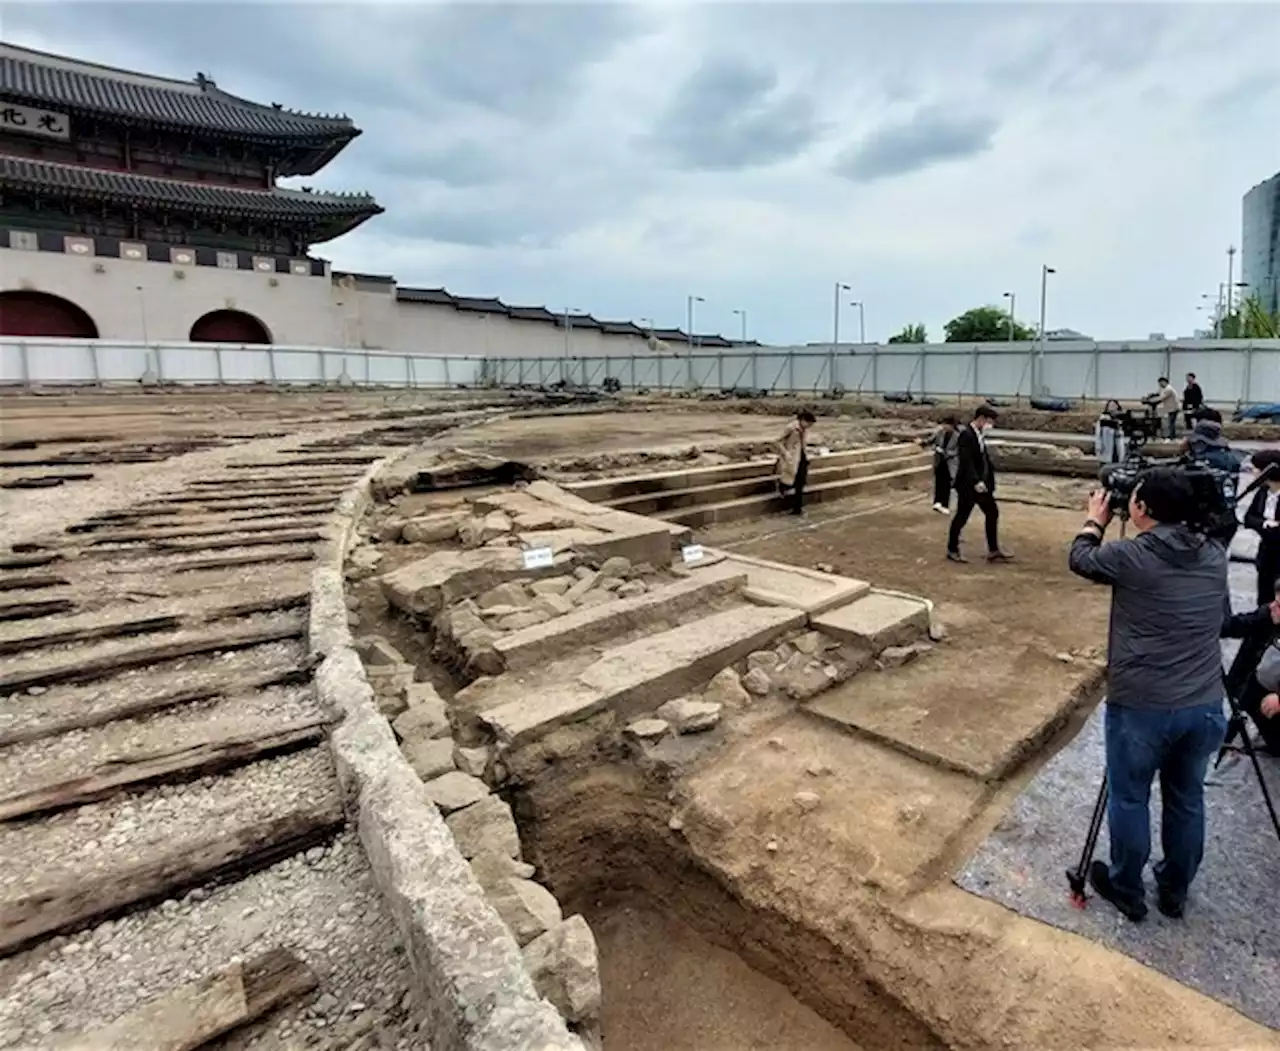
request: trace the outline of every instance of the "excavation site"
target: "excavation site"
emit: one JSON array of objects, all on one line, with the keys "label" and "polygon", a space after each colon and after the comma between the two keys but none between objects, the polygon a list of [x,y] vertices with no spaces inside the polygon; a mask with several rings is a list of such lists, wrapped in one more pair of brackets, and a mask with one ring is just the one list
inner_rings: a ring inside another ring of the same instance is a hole
[{"label": "excavation site", "polygon": [[[1280,860],[1247,760],[1234,754],[1210,774],[1205,869],[1184,918],[1128,926],[1101,900],[1073,909],[1064,872],[1077,861],[1104,766],[1101,738],[1109,592],[1070,574],[1065,557],[1097,469],[1067,419],[1009,412],[993,434],[1007,565],[981,559],[980,518],[968,527],[969,563],[945,560],[947,519],[932,507],[934,414],[846,400],[818,405],[803,516],[788,515],[776,483],[777,441],[804,403],[547,391],[168,391],[6,395],[0,607],[0,1047],[532,1051],[940,1051],[1007,1048],[1280,1048],[1280,951],[1273,889]],[[1252,604],[1252,553],[1243,534],[1230,572],[1238,609]],[[1280,795],[1273,758],[1261,776]]]}]

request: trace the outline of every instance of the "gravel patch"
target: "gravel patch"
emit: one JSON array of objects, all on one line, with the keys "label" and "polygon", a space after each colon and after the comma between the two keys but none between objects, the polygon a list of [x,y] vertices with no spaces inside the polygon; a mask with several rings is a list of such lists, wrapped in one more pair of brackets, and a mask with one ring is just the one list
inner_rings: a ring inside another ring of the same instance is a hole
[{"label": "gravel patch", "polygon": [[0,702],[0,734],[12,733],[70,718],[76,714],[107,713],[155,694],[216,687],[248,677],[286,671],[306,658],[303,642],[289,640],[213,655],[201,655],[153,666],[137,668],[118,673],[107,680],[81,685],[62,684],[11,694]]},{"label": "gravel patch", "polygon": [[193,747],[205,741],[234,734],[247,736],[323,717],[310,685],[273,688],[238,697],[195,702],[146,718],[119,720],[91,729],[78,731],[0,750],[0,796],[86,774],[101,764],[130,754],[162,751],[176,747]]},{"label": "gravel patch", "polygon": [[111,798],[37,820],[0,826],[0,897],[16,898],[44,884],[99,874],[136,862],[160,848],[169,851],[185,843],[195,844],[222,830],[263,823],[297,809],[330,806],[338,812],[341,803],[332,762],[327,746],[243,766],[227,774]]},{"label": "gravel patch", "polygon": [[409,992],[410,978],[404,947],[375,887],[357,838],[344,832],[327,847],[316,847],[230,885],[195,889],[156,908],[109,922],[70,938],[56,938],[0,966],[0,1048],[42,1048],[73,1034],[108,1022],[172,988],[280,945],[298,954],[315,972],[320,984],[315,993],[214,1045],[221,1048],[309,1047],[361,1028],[379,1034],[371,1047],[426,1050]]}]

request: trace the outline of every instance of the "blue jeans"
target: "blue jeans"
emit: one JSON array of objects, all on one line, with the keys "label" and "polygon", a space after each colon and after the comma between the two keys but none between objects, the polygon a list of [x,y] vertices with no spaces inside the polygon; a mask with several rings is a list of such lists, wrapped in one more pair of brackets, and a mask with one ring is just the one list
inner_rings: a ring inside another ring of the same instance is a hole
[{"label": "blue jeans", "polygon": [[1110,879],[1118,894],[1131,904],[1144,901],[1143,871],[1151,853],[1150,790],[1157,773],[1160,778],[1162,797],[1161,841],[1164,857],[1153,869],[1159,889],[1171,902],[1183,902],[1203,858],[1205,833],[1204,782],[1209,760],[1223,741],[1227,724],[1220,703],[1166,711],[1151,711],[1106,705],[1105,716],[1106,763],[1109,786],[1108,823],[1111,847]]}]

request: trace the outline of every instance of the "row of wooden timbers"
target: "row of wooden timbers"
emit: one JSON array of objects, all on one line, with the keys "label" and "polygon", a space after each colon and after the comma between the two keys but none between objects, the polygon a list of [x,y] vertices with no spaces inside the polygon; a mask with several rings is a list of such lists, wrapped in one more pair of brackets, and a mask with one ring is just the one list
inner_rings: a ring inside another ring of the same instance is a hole
[{"label": "row of wooden timbers", "polygon": [[[171,495],[93,517],[58,535],[19,545],[0,557],[0,766],[27,747],[54,742],[62,736],[170,713],[192,704],[310,683],[313,666],[304,649],[310,561],[324,521],[341,493],[383,452],[376,447],[342,451],[303,447],[268,462],[233,463],[217,477],[195,480]],[[160,845],[135,862],[84,873],[0,901],[0,973],[17,974],[27,951],[40,953],[45,942],[151,906],[199,885],[230,882],[330,839],[345,825],[341,806],[302,806],[265,822],[211,831],[202,842]],[[121,754],[56,779],[16,777],[0,800],[0,832],[40,822],[60,812],[168,783],[188,782],[322,745],[326,723],[319,717],[288,723],[219,731],[203,739]],[[313,991],[318,977],[291,949],[278,946],[159,995],[105,1026],[62,1040],[63,1049],[175,1049],[200,1047]],[[244,579],[259,570],[276,574],[262,593],[242,595]],[[254,655],[282,642],[291,646],[289,659],[256,661]]]}]

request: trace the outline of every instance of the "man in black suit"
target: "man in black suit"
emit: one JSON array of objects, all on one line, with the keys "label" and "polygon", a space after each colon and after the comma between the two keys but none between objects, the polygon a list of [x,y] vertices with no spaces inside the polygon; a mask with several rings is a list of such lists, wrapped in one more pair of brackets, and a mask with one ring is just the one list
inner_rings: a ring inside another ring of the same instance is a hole
[{"label": "man in black suit", "polygon": [[1186,384],[1183,394],[1182,405],[1187,430],[1191,430],[1199,418],[1204,407],[1204,398],[1202,389],[1194,373],[1186,373]]},{"label": "man in black suit", "polygon": [[[1244,517],[1244,527],[1258,533],[1260,537],[1256,557],[1258,604],[1264,604],[1271,599],[1273,583],[1280,577],[1280,474],[1273,473],[1271,479],[1254,493]],[[1265,449],[1254,453],[1251,459],[1255,470],[1262,471],[1275,464],[1275,470],[1280,471],[1280,449]]]},{"label": "man in black suit", "polygon": [[1001,550],[998,541],[998,509],[995,499],[995,469],[987,448],[984,433],[995,421],[998,415],[994,407],[985,404],[978,407],[970,424],[960,428],[957,439],[957,466],[954,486],[957,496],[957,509],[950,526],[947,553],[948,560],[960,563],[966,562],[960,551],[961,534],[975,506],[983,511],[988,552],[987,561],[993,563],[1011,562],[1011,556]]}]

